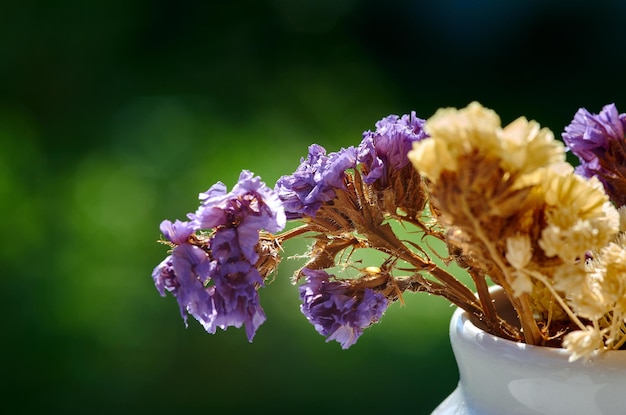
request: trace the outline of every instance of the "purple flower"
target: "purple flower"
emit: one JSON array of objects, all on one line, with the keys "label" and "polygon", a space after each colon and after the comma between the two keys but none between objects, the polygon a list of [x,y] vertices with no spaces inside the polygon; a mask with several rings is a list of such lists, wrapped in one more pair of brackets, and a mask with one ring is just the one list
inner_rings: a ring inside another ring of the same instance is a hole
[{"label": "purple flower", "polygon": [[[188,313],[198,320],[209,333],[215,333],[217,327],[224,329],[230,326],[239,327],[245,324],[248,340],[252,340],[257,329],[265,320],[265,315],[259,303],[258,288],[263,286],[263,280],[255,265],[259,258],[257,251],[260,230],[275,232],[282,230],[286,221],[284,209],[276,193],[248,171],[242,171],[238,182],[229,194],[223,183],[217,183],[206,192],[200,194],[201,205],[194,214],[189,214],[190,222],[162,221],[161,230],[165,237],[176,245],[169,256],[155,268],[152,275],[157,289],[163,297],[167,291],[176,297],[185,323]],[[196,230],[212,230],[208,237],[195,240],[189,238]]]},{"label": "purple flower", "polygon": [[195,223],[186,221],[184,222],[177,220],[173,223],[168,220],[163,220],[159,228],[167,240],[176,244],[181,244],[186,243],[188,239],[193,233],[199,229]]},{"label": "purple flower", "polygon": [[245,260],[236,261],[232,256],[227,262],[219,264],[216,271],[212,276],[214,284],[215,292],[212,297],[216,311],[216,316],[205,329],[211,333],[215,332],[216,326],[225,329],[230,326],[239,327],[245,323],[247,337],[251,341],[257,329],[266,319],[264,312],[260,304],[257,287],[263,286],[263,281],[257,269]]},{"label": "purple flower", "polygon": [[572,153],[579,157],[581,161],[581,167],[582,173],[589,177],[593,176],[593,170],[598,166],[599,162],[598,158],[604,155],[614,141],[618,142],[624,140],[624,125],[626,122],[626,114],[619,115],[615,104],[610,104],[603,107],[602,111],[598,114],[592,114],[584,108],[579,109],[571,123],[566,127],[562,137]]},{"label": "purple flower", "polygon": [[365,175],[363,179],[365,183],[371,184],[380,178],[383,186],[387,184],[387,176],[389,172],[401,169],[409,163],[407,154],[412,148],[413,142],[421,140],[428,136],[423,129],[425,120],[418,118],[414,111],[401,117],[393,114],[377,122],[375,132],[367,131],[363,133],[363,139],[357,150],[357,163],[363,166]]},{"label": "purple flower", "polygon": [[[176,295],[178,288],[180,285],[178,281],[173,268],[171,255],[169,255],[152,271],[152,276],[155,286],[162,297],[165,297],[166,291]],[[182,318],[185,318],[184,313]]]},{"label": "purple flower", "polygon": [[388,302],[384,295],[367,288],[358,293],[350,293],[350,284],[343,282],[330,280],[330,275],[323,270],[316,270],[304,268],[301,273],[305,276],[305,282],[299,287],[300,295],[302,302],[301,311],[314,326],[317,332],[327,337],[327,341],[334,340],[340,343],[344,350],[354,344],[365,328],[378,321],[382,316],[388,305]]},{"label": "purple flower", "polygon": [[626,204],[626,185],[624,181],[626,165],[626,138],[624,134],[626,127],[626,114],[619,114],[615,104],[605,105],[599,114],[592,114],[584,108],[579,109],[571,123],[566,127],[562,137],[571,152],[579,158],[581,164],[576,168],[576,172],[586,177],[597,176],[604,186],[611,199],[619,206]]},{"label": "purple flower", "polygon": [[[207,254],[199,248],[188,243],[188,237],[197,230],[191,222],[182,222],[177,220],[173,223],[168,220],[163,220],[160,225],[161,231],[167,240],[177,245],[172,251],[172,254],[165,258],[154,270],[152,274],[155,285],[161,296],[165,296],[166,291],[178,296],[181,292],[189,288],[189,282],[194,278],[189,278],[191,269],[207,260]],[[181,313],[186,322],[186,308],[181,303]],[[188,302],[184,299],[183,303]]]},{"label": "purple flower", "polygon": [[172,253],[172,265],[178,284],[176,295],[183,318],[186,325],[186,320],[185,311],[191,315],[197,320],[204,325],[216,317],[216,312],[211,297],[212,291],[203,285],[208,280],[214,266],[209,259],[207,253],[200,248],[190,244],[181,244],[174,249]]},{"label": "purple flower", "polygon": [[175,247],[170,255],[155,268],[152,274],[155,285],[161,296],[165,296],[166,291],[171,293],[177,299],[182,317],[187,327],[187,315],[190,314],[200,322],[210,321],[216,315],[211,297],[211,292],[204,287],[203,283],[210,273],[211,264],[206,253],[200,248],[187,243],[183,243]]},{"label": "purple flower", "polygon": [[237,219],[246,219],[246,224],[236,224],[239,226],[254,227],[258,230],[263,228],[269,232],[277,232],[284,228],[286,220],[282,204],[277,194],[263,183],[259,177],[254,177],[250,171],[244,170],[240,175],[239,180],[230,193],[228,193],[225,185],[219,181],[205,192],[200,193],[201,206],[190,218],[202,229],[210,229],[224,225],[233,225],[232,220]]},{"label": "purple flower", "polygon": [[300,165],[292,175],[283,176],[276,182],[275,190],[284,204],[286,213],[288,219],[296,219],[301,218],[305,215],[314,216],[323,203],[335,198],[335,189],[345,189],[344,181],[346,169],[354,168],[356,163],[356,149],[351,147],[326,155],[326,149],[316,144],[309,146],[309,151],[307,159],[302,158]]}]

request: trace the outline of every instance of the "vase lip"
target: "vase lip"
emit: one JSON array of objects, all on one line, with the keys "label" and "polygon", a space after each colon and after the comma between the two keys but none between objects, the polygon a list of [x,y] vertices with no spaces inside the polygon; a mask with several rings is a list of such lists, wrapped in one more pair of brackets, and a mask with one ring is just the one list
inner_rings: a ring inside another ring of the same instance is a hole
[{"label": "vase lip", "polygon": [[470,313],[462,309],[458,308],[454,313],[452,317],[450,331],[451,336],[457,337],[457,336],[476,343],[478,345],[485,346],[492,345],[500,348],[505,347],[511,350],[526,350],[530,352],[534,350],[540,351],[543,353],[550,353],[568,358],[569,355],[565,349],[560,348],[532,345],[521,342],[517,342],[489,333],[482,328],[477,326],[473,317]]},{"label": "vase lip", "polygon": [[[452,345],[463,343],[477,348],[488,349],[510,356],[522,353],[527,356],[530,354],[534,355],[533,359],[546,358],[561,360],[568,364],[579,363],[583,361],[569,362],[570,353],[565,348],[532,345],[503,338],[490,333],[478,325],[474,315],[458,307],[453,314],[450,323],[450,338]],[[601,354],[590,360],[594,362],[607,361],[618,361],[626,363],[626,350],[613,350]],[[497,308],[499,302],[501,306],[504,300],[508,303],[502,288],[494,286],[489,288],[494,296]],[[516,318],[513,311],[509,317],[504,317],[511,323],[517,323],[510,320],[511,317]]]}]

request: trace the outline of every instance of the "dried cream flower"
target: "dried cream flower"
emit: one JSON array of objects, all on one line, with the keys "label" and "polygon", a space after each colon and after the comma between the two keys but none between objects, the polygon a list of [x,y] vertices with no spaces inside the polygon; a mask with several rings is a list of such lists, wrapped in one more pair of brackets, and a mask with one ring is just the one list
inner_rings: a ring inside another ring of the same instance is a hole
[{"label": "dried cream flower", "polygon": [[491,156],[501,160],[502,169],[524,174],[530,173],[539,168],[565,162],[565,149],[563,144],[554,138],[553,132],[546,128],[541,128],[537,122],[521,117],[502,129],[499,116],[493,111],[485,108],[477,102],[472,102],[465,108],[458,110],[454,108],[439,109],[425,124],[424,129],[434,141],[428,139],[415,142],[413,150],[407,154],[415,167],[432,181],[436,181],[442,170],[456,171],[457,165],[454,160],[473,151],[477,152],[483,157]]},{"label": "dried cream flower", "polygon": [[585,253],[591,250],[598,249],[605,245],[615,236],[619,229],[619,215],[616,209],[612,206],[597,179],[586,179],[575,174],[562,175],[551,169],[543,170],[545,177],[542,183],[547,206],[546,213],[547,227],[543,230],[539,244],[548,257],[558,256],[565,261],[571,261],[584,257]]},{"label": "dried cream flower", "polygon": [[531,293],[533,288],[533,284],[529,275],[521,271],[530,263],[532,256],[532,252],[530,238],[526,235],[517,235],[512,237],[507,238],[506,243],[507,247],[506,256],[507,261],[515,268],[514,272],[510,274],[511,279],[509,283],[513,289],[515,296],[519,296],[525,293]]},{"label": "dried cream flower", "polygon": [[500,128],[501,122],[499,116],[492,110],[486,108],[477,102],[472,102],[466,107],[459,110],[455,108],[444,108],[440,109],[430,118],[425,122],[424,129],[428,135],[442,140],[448,143],[459,152],[468,151],[474,148],[494,148],[499,146],[499,138],[496,131]]},{"label": "dried cream flower", "polygon": [[569,333],[564,337],[563,346],[570,354],[569,361],[572,362],[581,358],[585,360],[589,360],[600,351],[604,349],[604,345],[602,336],[600,332],[592,327],[588,326],[585,328],[587,329],[574,331]]},{"label": "dried cream flower", "polygon": [[505,127],[500,133],[501,141],[501,156],[505,169],[525,173],[531,173],[537,169],[559,163],[565,162],[565,146],[559,141],[555,140],[552,132],[547,128],[540,128],[540,125],[534,121],[528,121],[525,117],[521,117],[516,120]]},{"label": "dried cream flower", "polygon": [[554,283],[553,286],[563,292],[567,293],[567,300],[568,304],[574,313],[579,317],[597,321],[610,311],[613,305],[609,298],[604,295],[601,287],[604,276],[604,266],[601,262],[599,251],[594,251],[592,258],[587,260],[583,267],[574,264],[567,266],[562,266],[558,273],[557,271],[553,278]]},{"label": "dried cream flower", "polygon": [[[620,228],[620,215],[610,202],[599,179],[587,179],[574,173],[574,168],[566,162],[564,145],[555,139],[551,131],[522,116],[503,128],[497,114],[475,102],[462,109],[447,108],[438,110],[423,126],[429,137],[414,143],[408,156],[415,168],[429,180],[427,184],[431,205],[441,224],[454,227],[463,238],[456,246],[496,283],[508,284],[516,297],[527,294],[520,321],[536,339],[541,335],[532,332],[536,318],[552,321],[570,319],[576,312],[582,318],[592,320],[596,326],[616,302],[615,298],[604,294],[602,283],[621,287],[620,272],[609,276],[603,271],[585,267],[585,259],[590,252],[598,252],[614,239]],[[589,333],[584,332],[571,337],[572,344],[580,349],[593,339]],[[576,322],[581,327],[587,323]],[[580,356],[589,354],[583,350]]]},{"label": "dried cream flower", "polygon": [[556,291],[572,293],[577,292],[587,285],[587,280],[590,276],[590,272],[584,264],[583,265],[576,263],[563,263],[562,265],[555,269],[552,275],[552,285]]},{"label": "dried cream flower", "polygon": [[539,244],[548,257],[558,256],[565,261],[572,262],[579,258],[584,257],[586,251],[597,248],[604,239],[605,234],[600,234],[592,222],[588,220],[579,220],[570,227],[564,228],[550,224],[543,230]]},{"label": "dried cream flower", "polygon": [[499,148],[499,139],[497,132],[500,127],[500,119],[494,111],[486,109],[477,102],[473,102],[464,109],[446,108],[439,109],[433,116],[426,121],[424,129],[430,137],[413,143],[413,149],[409,151],[408,156],[415,168],[432,181],[436,182],[443,170],[456,171],[458,165],[457,160],[462,156],[469,153],[475,149],[494,149]]},{"label": "dried cream flower", "polygon": [[602,294],[595,286],[591,286],[586,289],[579,290],[577,293],[573,293],[569,295],[568,302],[574,312],[578,317],[585,318],[592,320],[599,320],[611,309],[611,305]]},{"label": "dried cream flower", "polygon": [[531,293],[533,290],[533,283],[529,275],[521,271],[516,270],[510,275],[513,279],[509,283],[513,290],[513,295],[518,297],[525,293]]},{"label": "dried cream flower", "polygon": [[451,154],[451,150],[447,143],[443,141],[429,139],[425,139],[420,141],[414,142],[413,149],[409,151],[408,156],[414,167],[423,175],[433,182],[438,180],[442,170],[456,171],[458,167],[458,163],[456,157]]},{"label": "dried cream flower", "polygon": [[520,270],[526,267],[532,258],[532,251],[529,235],[517,235],[512,237],[507,238],[506,242],[507,246],[506,258],[509,262],[516,270]]},{"label": "dried cream flower", "polygon": [[[615,312],[626,313],[626,248],[622,245],[615,243],[611,243],[600,251],[598,263],[598,271],[599,277],[596,282],[598,289],[602,294],[606,301],[614,305]],[[622,242],[624,238],[620,238]]]}]

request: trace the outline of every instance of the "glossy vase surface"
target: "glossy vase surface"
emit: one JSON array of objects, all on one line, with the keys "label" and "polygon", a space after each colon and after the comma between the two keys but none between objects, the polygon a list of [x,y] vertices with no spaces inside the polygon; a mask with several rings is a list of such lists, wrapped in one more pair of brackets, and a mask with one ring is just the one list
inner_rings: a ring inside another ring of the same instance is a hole
[{"label": "glossy vase surface", "polygon": [[[459,370],[459,383],[453,393],[436,408],[432,415],[511,415],[534,414],[557,415],[611,415],[626,414],[626,351],[612,351],[601,354],[589,362],[578,361],[569,362],[567,352],[563,349],[532,346],[503,339],[487,333],[475,325],[469,314],[461,310],[455,310],[450,325],[450,340]],[[512,310],[499,292],[495,301],[498,307],[509,307],[509,316],[513,318]]]}]

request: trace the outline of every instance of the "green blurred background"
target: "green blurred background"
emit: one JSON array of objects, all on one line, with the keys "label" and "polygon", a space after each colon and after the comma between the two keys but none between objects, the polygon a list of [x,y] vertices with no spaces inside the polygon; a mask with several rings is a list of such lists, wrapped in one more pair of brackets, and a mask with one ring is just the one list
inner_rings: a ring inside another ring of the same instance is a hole
[{"label": "green blurred background", "polygon": [[[346,351],[318,335],[299,312],[298,294],[288,279],[300,262],[284,260],[278,279],[260,293],[268,318],[251,345],[236,328],[210,336],[193,319],[185,330],[174,297],[160,298],[149,275],[165,255],[165,247],[158,244],[160,220],[182,218],[197,207],[197,194],[221,179],[230,189],[243,168],[252,170],[272,186],[279,175],[292,173],[310,143],[317,142],[331,151],[360,142],[362,132],[386,115],[415,111],[425,119],[441,106],[464,106],[474,99],[497,111],[505,124],[523,114],[554,130],[557,137],[581,105],[595,113],[612,101],[625,113],[625,7],[618,1],[369,1],[343,0],[201,1],[37,1],[0,2],[0,210],[3,318],[0,396],[9,413],[250,413],[256,410],[333,414],[356,413],[428,414],[455,387],[458,377],[446,332],[453,309],[442,300],[421,295],[407,296],[405,308],[395,303],[379,324],[367,330],[356,345]],[[285,255],[300,253],[305,246],[290,242]]]}]

